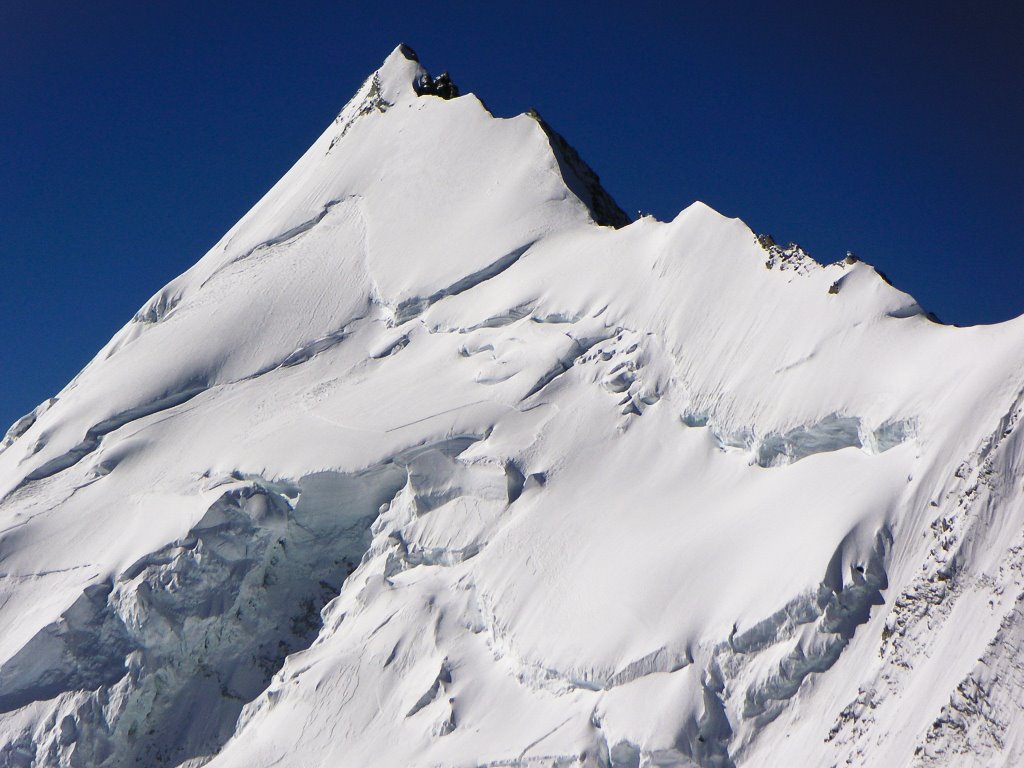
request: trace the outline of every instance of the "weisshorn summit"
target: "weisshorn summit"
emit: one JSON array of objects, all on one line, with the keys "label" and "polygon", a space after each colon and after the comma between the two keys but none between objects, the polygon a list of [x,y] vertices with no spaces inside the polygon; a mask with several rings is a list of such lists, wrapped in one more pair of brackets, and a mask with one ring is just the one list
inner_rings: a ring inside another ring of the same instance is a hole
[{"label": "weisshorn summit", "polygon": [[670,222],[627,218],[573,149],[534,113],[501,120],[400,45],[282,180],[193,267],[158,292],[62,391],[13,425],[0,456],[0,767],[180,766],[184,768],[526,766],[648,767],[1017,766],[1024,764],[1024,437],[1024,319],[973,329],[942,326],[870,266],[852,257],[826,266],[696,202]]}]

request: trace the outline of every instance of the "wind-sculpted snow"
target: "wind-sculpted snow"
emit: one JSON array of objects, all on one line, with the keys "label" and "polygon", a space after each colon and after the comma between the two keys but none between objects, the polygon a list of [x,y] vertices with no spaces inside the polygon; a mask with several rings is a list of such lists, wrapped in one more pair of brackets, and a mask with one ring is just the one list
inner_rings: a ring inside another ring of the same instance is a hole
[{"label": "wind-sculpted snow", "polygon": [[[159,397],[152,402],[137,406],[116,414],[89,428],[81,442],[66,453],[49,460],[26,474],[23,483],[42,479],[67,469],[98,448],[103,437],[131,422],[177,406],[188,401],[205,390],[205,386],[194,386]],[[45,446],[45,439],[35,444],[34,453]]]},{"label": "wind-sculpted snow", "polygon": [[396,325],[400,325],[418,316],[431,305],[444,298],[457,295],[477,286],[481,283],[499,275],[517,262],[525,252],[529,250],[531,243],[519,247],[499,258],[492,263],[479,270],[456,281],[452,284],[435,292],[431,296],[407,298],[400,302],[393,310],[394,318],[392,322]]},{"label": "wind-sculpted snow", "polygon": [[1024,760],[1021,599],[1024,588],[1024,447],[1019,426],[1024,398],[1024,324],[945,328],[856,256],[825,265],[697,202],[669,222],[627,218],[579,155],[536,114],[499,119],[399,46],[283,179],[191,269],[159,291],[64,389],[11,427],[0,453],[0,767],[89,766],[585,766],[592,768],[795,766],[1011,766]]}]

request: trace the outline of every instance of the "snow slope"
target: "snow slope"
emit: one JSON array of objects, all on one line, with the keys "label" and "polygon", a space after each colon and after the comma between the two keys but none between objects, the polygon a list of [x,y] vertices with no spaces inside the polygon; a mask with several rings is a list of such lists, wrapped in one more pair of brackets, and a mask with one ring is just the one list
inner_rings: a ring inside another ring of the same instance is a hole
[{"label": "snow slope", "polygon": [[1018,426],[1024,401],[1024,320],[973,329],[941,326],[865,262],[817,263],[696,202],[670,222],[627,218],[568,144],[534,114],[495,119],[473,94],[446,99],[409,49],[400,45],[282,180],[192,268],[158,292],[66,388],[11,428],[0,455],[0,766],[786,766],[1010,766],[1024,763],[1024,446]]}]

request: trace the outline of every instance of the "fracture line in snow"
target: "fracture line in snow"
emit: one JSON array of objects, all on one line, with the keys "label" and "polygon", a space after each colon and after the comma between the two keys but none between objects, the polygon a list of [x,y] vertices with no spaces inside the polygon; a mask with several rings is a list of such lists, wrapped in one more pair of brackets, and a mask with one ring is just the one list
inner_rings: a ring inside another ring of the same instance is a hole
[{"label": "fracture line in snow", "polygon": [[477,405],[488,403],[492,401],[485,399],[484,399],[451,408],[417,419],[395,426],[385,429],[384,432],[389,433],[423,422],[436,417],[457,411]]}]

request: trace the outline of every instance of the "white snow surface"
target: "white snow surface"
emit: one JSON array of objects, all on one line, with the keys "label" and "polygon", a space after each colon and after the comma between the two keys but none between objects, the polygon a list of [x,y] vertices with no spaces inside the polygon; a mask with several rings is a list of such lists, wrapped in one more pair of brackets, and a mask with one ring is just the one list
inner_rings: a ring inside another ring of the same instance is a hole
[{"label": "white snow surface", "polygon": [[495,119],[475,96],[416,95],[424,70],[407,48],[398,47],[286,176],[192,268],[161,290],[60,393],[11,428],[0,452],[0,766],[629,766],[1011,766],[1024,764],[1024,451],[1019,424],[1024,396],[1024,319],[973,329],[942,326],[863,261],[825,265],[760,240],[743,224],[696,202],[667,224],[646,216],[617,229],[599,224],[596,179],[534,115]]}]

